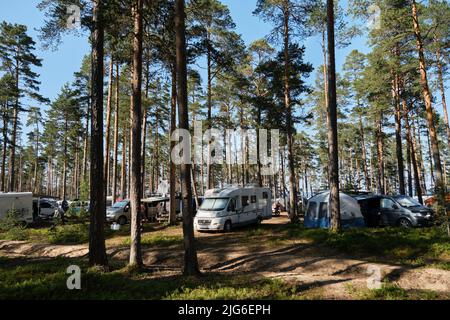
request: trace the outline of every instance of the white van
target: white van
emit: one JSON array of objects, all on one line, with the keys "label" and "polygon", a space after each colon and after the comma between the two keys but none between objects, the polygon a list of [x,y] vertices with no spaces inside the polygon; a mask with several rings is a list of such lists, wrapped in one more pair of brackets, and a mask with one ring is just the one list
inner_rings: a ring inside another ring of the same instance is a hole
[{"label": "white van", "polygon": [[203,201],[197,212],[194,221],[194,227],[197,231],[222,230],[226,232],[230,231],[233,227],[254,224],[258,224],[263,220],[272,218],[271,205],[271,192],[269,188],[249,187],[227,187],[220,189],[215,189],[207,190]]},{"label": "white van", "polygon": [[9,211],[14,210],[18,211],[18,217],[21,222],[27,224],[33,222],[33,202],[32,193],[30,192],[28,193],[0,193],[0,219],[5,217]]}]

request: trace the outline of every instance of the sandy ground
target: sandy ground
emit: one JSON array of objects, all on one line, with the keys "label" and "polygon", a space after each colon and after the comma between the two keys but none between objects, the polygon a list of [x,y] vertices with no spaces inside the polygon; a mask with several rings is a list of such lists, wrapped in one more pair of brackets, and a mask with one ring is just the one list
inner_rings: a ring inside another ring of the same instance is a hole
[{"label": "sandy ground", "polygon": [[[431,268],[410,268],[400,265],[388,263],[369,257],[352,257],[306,241],[299,241],[270,246],[259,240],[254,243],[245,238],[245,246],[242,245],[244,237],[248,237],[247,229],[239,229],[227,234],[217,233],[197,233],[199,263],[203,271],[224,272],[239,274],[257,274],[261,276],[280,279],[299,284],[299,290],[307,290],[317,292],[318,297],[328,299],[355,299],[354,292],[376,287],[374,280],[379,275],[382,281],[386,280],[406,290],[430,290],[450,296],[450,271]],[[87,245],[59,245],[37,244],[18,241],[0,241],[0,253],[7,256],[48,257],[83,257],[87,255]],[[146,267],[163,273],[180,271],[180,262],[183,258],[183,253],[179,245],[162,248],[143,248],[143,256]],[[127,260],[129,251],[122,241],[127,237],[120,237],[107,240],[108,253],[113,259]],[[263,222],[267,224],[278,224],[287,223],[287,216],[282,216]],[[166,235],[181,235],[181,228],[172,228],[162,231]]]}]

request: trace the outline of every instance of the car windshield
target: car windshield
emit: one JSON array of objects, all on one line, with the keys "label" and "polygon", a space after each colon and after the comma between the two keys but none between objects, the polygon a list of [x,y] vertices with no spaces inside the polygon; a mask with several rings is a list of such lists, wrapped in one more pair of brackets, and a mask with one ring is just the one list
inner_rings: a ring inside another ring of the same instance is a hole
[{"label": "car windshield", "polygon": [[412,207],[421,206],[421,204],[412,198],[407,196],[398,196],[400,197],[395,197],[395,200],[403,207],[407,207],[405,208]]},{"label": "car windshield", "polygon": [[118,202],[117,202],[111,207],[116,208],[124,208],[128,203],[128,201],[120,201]]},{"label": "car windshield", "polygon": [[219,211],[224,210],[229,200],[229,198],[208,198],[210,199],[205,199],[200,207],[201,210],[215,211]]}]

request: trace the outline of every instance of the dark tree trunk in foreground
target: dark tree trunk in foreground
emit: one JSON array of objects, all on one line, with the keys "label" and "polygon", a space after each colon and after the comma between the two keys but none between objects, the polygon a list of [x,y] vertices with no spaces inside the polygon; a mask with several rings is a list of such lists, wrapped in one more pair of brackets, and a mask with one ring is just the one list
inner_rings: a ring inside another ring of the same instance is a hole
[{"label": "dark tree trunk in foreground", "polygon": [[139,266],[143,265],[141,247],[141,212],[140,208],[141,192],[141,132],[142,114],[141,95],[142,73],[142,57],[143,21],[142,16],[143,4],[143,0],[135,0],[132,9],[132,14],[134,22],[133,53],[132,78],[132,96],[130,108],[131,124],[131,141],[130,186],[131,222],[130,259],[129,264],[135,266]]},{"label": "dark tree trunk in foreground", "polygon": [[[175,9],[176,52],[177,86],[177,95],[179,115],[179,125],[180,129],[189,130],[188,111],[187,84],[186,40],[185,37],[185,23],[184,0],[176,0]],[[196,275],[200,273],[198,264],[196,247],[195,242],[193,226],[193,208],[190,171],[191,169],[191,163],[182,163],[181,168],[182,196],[183,228],[184,242],[184,268],[183,273],[186,275]]]},{"label": "dark tree trunk in foreground", "polygon": [[327,11],[328,57],[328,103],[329,105],[327,114],[329,121],[328,135],[329,153],[329,172],[330,196],[329,207],[331,214],[331,229],[335,232],[340,232],[340,216],[339,181],[338,147],[337,122],[337,108],[336,85],[335,60],[334,18],[334,9],[333,0],[327,0]]},{"label": "dark tree trunk in foreground", "polygon": [[108,263],[107,259],[104,234],[105,212],[104,182],[103,171],[103,78],[104,34],[102,12],[102,0],[95,0],[93,12],[93,25],[92,43],[93,47],[92,54],[93,63],[92,74],[92,101],[91,140],[90,157],[91,161],[90,178],[90,194],[91,198],[90,205],[90,226],[89,249],[89,261],[90,265],[99,265],[107,267]]}]

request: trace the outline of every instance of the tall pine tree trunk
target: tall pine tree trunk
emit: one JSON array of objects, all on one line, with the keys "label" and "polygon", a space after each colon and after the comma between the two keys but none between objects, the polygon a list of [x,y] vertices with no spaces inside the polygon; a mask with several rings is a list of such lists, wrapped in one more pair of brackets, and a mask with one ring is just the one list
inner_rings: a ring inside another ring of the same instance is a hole
[{"label": "tall pine tree trunk", "polygon": [[286,116],[288,156],[289,182],[289,215],[291,222],[297,222],[298,218],[297,213],[297,193],[295,173],[295,169],[293,151],[294,138],[292,133],[293,129],[290,88],[290,57],[289,52],[290,36],[289,21],[290,15],[289,6],[289,2],[285,0],[283,3],[284,19],[284,92],[284,102],[286,110]]},{"label": "tall pine tree trunk", "polygon": [[377,153],[378,173],[377,175],[378,193],[383,194],[387,193],[386,192],[385,186],[384,163],[384,156],[383,139],[382,122],[383,116],[382,112],[379,112],[378,118],[376,121],[376,137]]},{"label": "tall pine tree trunk", "polygon": [[399,90],[399,78],[397,73],[392,72],[393,76],[392,89],[392,93],[394,105],[395,115],[395,133],[396,147],[397,169],[399,185],[399,194],[404,195],[406,194],[405,188],[404,165],[403,153],[402,142],[401,130],[402,128],[400,103]]},{"label": "tall pine tree trunk", "polygon": [[122,137],[123,141],[122,142],[122,147],[121,168],[121,189],[120,187],[121,193],[120,197],[123,201],[126,198],[127,194],[127,181],[126,177],[127,159],[127,143],[128,129],[126,125],[125,125],[123,129]]},{"label": "tall pine tree trunk", "polygon": [[417,196],[420,203],[423,204],[422,193],[420,182],[420,177],[417,162],[417,157],[414,143],[413,142],[409,120],[409,110],[405,99],[402,100],[404,119],[405,119],[406,135],[408,147],[410,151],[413,170],[415,187]]},{"label": "tall pine tree trunk", "polygon": [[140,208],[141,192],[141,134],[142,112],[141,94],[142,76],[142,61],[143,21],[142,15],[143,7],[143,0],[134,0],[132,8],[132,14],[134,22],[133,52],[132,77],[132,97],[130,106],[131,126],[131,139],[130,187],[131,219],[131,228],[130,257],[129,264],[133,266],[139,266],[143,265],[141,247],[141,212]]},{"label": "tall pine tree trunk", "polygon": [[[176,167],[170,156],[169,171],[169,185],[170,189],[169,216],[169,224],[175,224],[176,222]],[[176,67],[175,64],[172,68],[171,108],[170,113],[170,138],[174,132],[176,128],[176,124],[177,90],[177,78]],[[175,142],[171,138],[170,143],[170,153],[175,146]]]},{"label": "tall pine tree trunk", "polygon": [[103,167],[103,73],[104,43],[103,8],[103,4],[102,0],[94,0],[93,17],[93,27],[92,42],[93,48],[92,53],[93,57],[92,80],[93,90],[92,103],[91,139],[90,158],[91,162],[90,179],[90,221],[89,244],[89,261],[90,265],[99,265],[105,267],[108,265],[105,242],[104,233],[105,213],[106,209],[105,205]]},{"label": "tall pine tree trunk", "polygon": [[[189,131],[188,110],[187,87],[187,70],[186,51],[185,28],[185,23],[184,0],[176,0],[175,9],[176,52],[177,78],[177,95],[179,114],[179,124],[180,128]],[[183,273],[186,275],[196,275],[200,273],[198,264],[196,247],[195,242],[193,226],[193,215],[192,196],[190,172],[191,166],[190,162],[181,164],[182,197],[184,248],[185,252],[184,257],[184,268]]]},{"label": "tall pine tree trunk", "polygon": [[0,177],[1,183],[1,187],[0,191],[5,192],[7,191],[5,186],[6,180],[5,182],[6,174],[6,161],[7,147],[8,139],[7,135],[8,131],[8,118],[5,113],[2,118],[3,118],[3,124],[2,133],[3,139],[2,152],[1,173]]},{"label": "tall pine tree trunk", "polygon": [[113,168],[112,191],[112,204],[116,203],[117,196],[117,192],[118,170],[118,160],[119,128],[119,111],[120,107],[119,96],[120,92],[119,75],[119,62],[116,62],[116,78],[115,99],[114,122],[114,130],[113,163]]},{"label": "tall pine tree trunk", "polygon": [[435,170],[436,180],[435,188],[438,195],[438,202],[443,214],[445,212],[445,186],[443,180],[443,172],[440,157],[438,140],[435,126],[432,103],[431,98],[431,94],[429,89],[424,51],[416,4],[415,0],[410,0],[411,4],[414,32],[416,39],[417,50],[419,55],[420,80],[426,109],[426,115],[431,143],[432,153]]},{"label": "tall pine tree trunk", "polygon": [[109,67],[109,73],[108,94],[107,99],[106,122],[106,131],[105,144],[106,142],[105,151],[106,153],[105,157],[104,168],[105,190],[105,196],[108,196],[110,190],[109,185],[110,187],[110,177],[109,172],[110,172],[109,168],[110,162],[110,138],[111,116],[112,110],[111,112],[112,101],[113,79],[113,59],[111,56]]},{"label": "tall pine tree trunk", "polygon": [[331,229],[335,232],[339,232],[341,228],[340,219],[339,179],[338,148],[337,115],[336,77],[335,66],[335,50],[334,27],[334,7],[333,0],[327,0],[327,18],[328,52],[328,101],[329,107],[327,112],[327,116],[329,120],[328,137],[329,159],[330,192],[330,197],[329,204],[331,216]]}]

